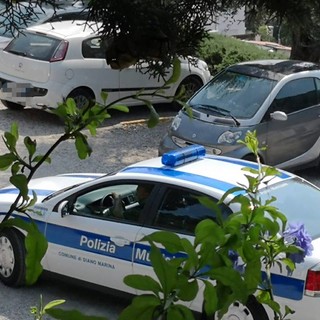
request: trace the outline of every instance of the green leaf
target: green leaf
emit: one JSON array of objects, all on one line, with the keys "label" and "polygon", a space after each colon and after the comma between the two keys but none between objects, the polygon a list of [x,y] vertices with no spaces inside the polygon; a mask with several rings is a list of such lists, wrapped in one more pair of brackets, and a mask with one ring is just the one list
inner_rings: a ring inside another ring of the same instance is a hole
[{"label": "green leaf", "polygon": [[78,109],[75,101],[73,98],[67,98],[65,102],[65,109],[68,115],[74,116],[75,115],[78,113]]},{"label": "green leaf", "polygon": [[161,307],[162,303],[160,299],[159,299],[153,295],[143,295],[139,296],[136,296],[132,301],[131,305],[130,305],[123,310],[119,317],[119,320],[130,320],[135,319],[139,320],[146,319],[154,319],[155,313],[155,311]]},{"label": "green leaf", "polygon": [[28,136],[24,138],[24,143],[27,149],[29,154],[29,158],[31,159],[34,154],[35,153],[37,144],[35,140],[30,140],[32,139]]},{"label": "green leaf", "polygon": [[13,162],[17,159],[15,155],[11,153],[6,153],[8,154],[0,155],[0,170],[5,170],[11,166]]},{"label": "green leaf", "polygon": [[140,290],[146,291],[150,291],[156,294],[157,296],[161,291],[161,287],[158,282],[157,282],[152,278],[148,276],[144,275],[140,275],[136,274],[137,275],[127,275],[123,280],[125,284],[135,289]]},{"label": "green leaf", "polygon": [[104,104],[105,104],[108,98],[108,92],[106,91],[101,91],[100,96]]},{"label": "green leaf", "polygon": [[10,181],[20,192],[24,200],[28,200],[29,199],[28,194],[28,183],[27,178],[25,175],[21,174],[17,174],[15,175],[10,177]]},{"label": "green leaf", "polygon": [[212,283],[208,281],[204,281],[205,286],[204,293],[204,309],[207,315],[207,316],[211,316],[217,311],[218,305],[218,299],[217,292],[215,287]]},{"label": "green leaf", "polygon": [[194,320],[194,316],[192,312],[188,307],[181,305],[172,305],[168,310],[166,319],[169,320]]},{"label": "green leaf", "polygon": [[50,301],[48,304],[47,303],[43,309],[45,311],[52,308],[57,306],[58,305],[65,303],[65,300],[61,299],[57,300]]},{"label": "green leaf", "polygon": [[150,259],[155,273],[157,276],[161,285],[164,295],[166,296],[175,288],[177,281],[177,268],[173,265],[166,261],[166,260],[163,256],[159,248],[158,248],[153,244],[151,243]]},{"label": "green leaf", "polygon": [[224,232],[218,224],[216,223],[211,219],[207,219],[200,221],[197,225],[195,231],[195,246],[199,245],[201,243],[205,242],[209,242],[213,245],[217,245],[224,240]]},{"label": "green leaf", "polygon": [[57,308],[46,309],[46,313],[55,319],[64,320],[109,320],[105,317],[95,316],[90,315],[86,315],[77,310],[65,310]]},{"label": "green leaf", "polygon": [[124,105],[116,104],[117,105],[113,105],[107,108],[110,109],[114,109],[119,111],[128,113],[129,111],[129,110],[128,106]]},{"label": "green leaf", "polygon": [[26,284],[31,285],[35,283],[38,279],[41,274],[43,269],[41,263],[41,261],[47,251],[48,243],[45,237],[38,229],[36,224],[32,221],[31,226],[25,238],[26,256]]},{"label": "green leaf", "polygon": [[84,159],[91,155],[92,151],[92,150],[88,143],[87,138],[86,136],[79,132],[77,132],[77,133],[75,136],[75,144],[79,158],[83,160]]},{"label": "green leaf", "polygon": [[5,142],[7,147],[9,151],[15,151],[17,140],[17,139],[14,135],[9,132],[5,132],[4,134]]},{"label": "green leaf", "polygon": [[165,249],[171,253],[176,253],[182,251],[184,248],[182,244],[181,245],[181,240],[179,236],[175,233],[167,231],[157,231],[144,237],[141,241],[150,241],[161,244]]},{"label": "green leaf", "polygon": [[172,73],[171,77],[165,82],[165,86],[172,84],[178,81],[181,73],[181,62],[179,58],[177,57],[176,56],[173,60],[173,64]]},{"label": "green leaf", "polygon": [[14,121],[11,125],[11,129],[10,131],[11,133],[14,137],[16,141],[20,138],[19,137],[18,124],[15,122]]},{"label": "green leaf", "polygon": [[177,289],[177,296],[180,300],[185,301],[191,301],[195,299],[197,294],[199,290],[198,281],[195,279],[190,280],[190,278],[186,276],[182,275],[180,275],[178,280]]}]

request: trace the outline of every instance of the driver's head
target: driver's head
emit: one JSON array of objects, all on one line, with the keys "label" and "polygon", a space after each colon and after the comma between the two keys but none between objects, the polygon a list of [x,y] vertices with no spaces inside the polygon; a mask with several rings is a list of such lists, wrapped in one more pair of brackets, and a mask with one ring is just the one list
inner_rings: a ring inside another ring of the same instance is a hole
[{"label": "driver's head", "polygon": [[153,185],[151,184],[139,184],[136,189],[136,196],[138,201],[141,202],[145,201],[146,199],[150,194],[153,188]]}]

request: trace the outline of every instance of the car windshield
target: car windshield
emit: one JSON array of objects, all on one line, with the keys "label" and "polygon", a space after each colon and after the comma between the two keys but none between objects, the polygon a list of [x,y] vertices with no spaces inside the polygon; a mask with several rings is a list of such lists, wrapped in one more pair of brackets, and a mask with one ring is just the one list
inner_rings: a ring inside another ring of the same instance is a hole
[{"label": "car windshield", "polygon": [[297,177],[296,178],[283,181],[266,188],[261,191],[261,199],[265,201],[273,196],[277,199],[271,204],[280,210],[279,211],[286,215],[289,223],[303,223],[308,234],[314,239],[320,236],[320,232],[318,222],[320,218],[320,213],[319,209],[320,205],[320,190],[301,178]]},{"label": "car windshield", "polygon": [[[211,114],[223,115],[219,110],[224,110],[224,115],[227,112],[234,117],[238,119],[252,118],[259,109],[277,83],[276,81],[264,78],[255,77],[230,71],[227,70],[216,77],[206,86],[201,90],[189,101],[189,105],[195,109],[204,109]],[[212,112],[210,112],[210,107],[212,107]]]}]

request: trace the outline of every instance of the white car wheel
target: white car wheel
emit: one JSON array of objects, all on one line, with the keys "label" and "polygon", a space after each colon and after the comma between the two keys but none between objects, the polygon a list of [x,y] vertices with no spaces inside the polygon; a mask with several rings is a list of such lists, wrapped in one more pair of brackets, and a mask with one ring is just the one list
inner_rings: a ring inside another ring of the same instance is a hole
[{"label": "white car wheel", "polygon": [[5,229],[0,232],[0,279],[5,285],[12,286],[19,286],[23,284],[25,280],[25,256],[24,237],[19,231],[11,229]]}]

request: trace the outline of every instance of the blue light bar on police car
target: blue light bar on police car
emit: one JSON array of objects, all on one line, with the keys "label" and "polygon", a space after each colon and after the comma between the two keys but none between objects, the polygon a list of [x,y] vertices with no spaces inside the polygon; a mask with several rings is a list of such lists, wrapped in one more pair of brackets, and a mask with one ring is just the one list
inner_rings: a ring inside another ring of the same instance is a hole
[{"label": "blue light bar on police car", "polygon": [[204,147],[200,145],[192,145],[187,147],[176,150],[163,154],[162,159],[162,164],[173,167],[193,161],[203,157],[206,153],[206,151]]}]

